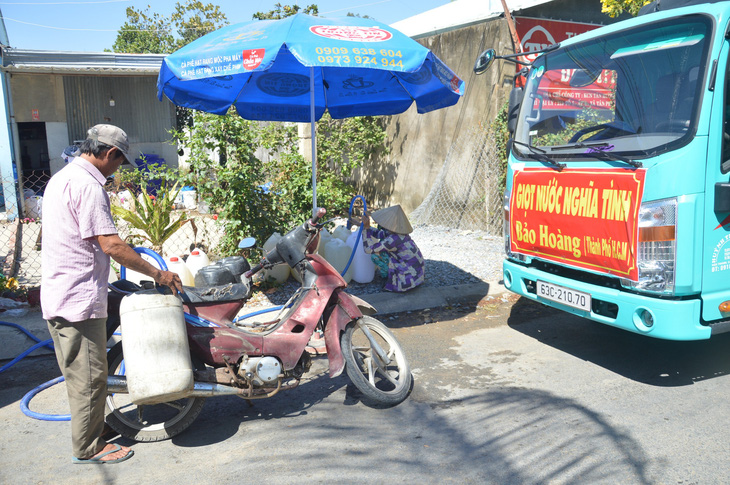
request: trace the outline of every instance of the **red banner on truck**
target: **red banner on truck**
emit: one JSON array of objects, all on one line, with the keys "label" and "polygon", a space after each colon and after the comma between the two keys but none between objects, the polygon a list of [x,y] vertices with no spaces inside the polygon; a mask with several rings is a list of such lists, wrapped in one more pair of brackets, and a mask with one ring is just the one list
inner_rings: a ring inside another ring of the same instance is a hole
[{"label": "red banner on truck", "polygon": [[559,172],[552,169],[527,168],[515,172],[510,200],[510,241],[511,251],[581,268],[609,274],[637,281],[638,214],[643,193],[646,169],[631,170],[564,169]]}]

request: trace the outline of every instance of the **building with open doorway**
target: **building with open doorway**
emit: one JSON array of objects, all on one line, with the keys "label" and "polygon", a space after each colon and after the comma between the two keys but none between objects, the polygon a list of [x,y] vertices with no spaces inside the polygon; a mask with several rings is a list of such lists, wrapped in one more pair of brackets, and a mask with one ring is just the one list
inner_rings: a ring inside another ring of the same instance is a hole
[{"label": "building with open doorway", "polygon": [[170,130],[176,126],[175,106],[166,99],[157,101],[156,81],[163,55],[43,51],[25,50],[2,45],[1,50],[3,95],[0,108],[6,119],[8,131],[0,134],[0,173],[2,180],[5,219],[11,220],[20,215],[32,215],[32,208],[25,208],[25,202],[31,197],[40,197],[47,180],[64,165],[63,152],[68,146],[86,138],[86,130],[95,124],[110,123],[123,128],[129,136],[131,153],[139,157],[143,154],[155,155],[170,165],[177,166],[177,148],[171,144]]}]

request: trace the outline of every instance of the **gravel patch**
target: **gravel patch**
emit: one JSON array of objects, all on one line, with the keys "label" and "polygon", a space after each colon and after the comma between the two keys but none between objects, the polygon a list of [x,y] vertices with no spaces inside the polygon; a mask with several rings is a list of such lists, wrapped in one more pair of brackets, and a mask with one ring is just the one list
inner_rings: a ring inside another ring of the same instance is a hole
[{"label": "gravel patch", "polygon": [[[504,258],[504,239],[500,236],[492,236],[483,231],[467,231],[434,226],[423,225],[415,227],[411,236],[420,249],[426,261],[426,272],[423,287],[440,287],[482,282],[493,282],[502,280],[502,262]],[[299,287],[299,283],[291,277],[285,284],[266,293],[256,293],[247,307],[271,304],[278,305],[284,304],[292,293]],[[356,295],[364,295],[382,292],[386,281],[377,274],[372,282],[365,284],[350,281],[347,292]]]}]

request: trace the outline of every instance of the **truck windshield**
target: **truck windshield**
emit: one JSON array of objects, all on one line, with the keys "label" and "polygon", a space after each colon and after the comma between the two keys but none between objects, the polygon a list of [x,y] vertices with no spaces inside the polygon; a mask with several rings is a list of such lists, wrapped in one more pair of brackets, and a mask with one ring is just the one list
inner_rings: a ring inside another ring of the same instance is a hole
[{"label": "truck windshield", "polygon": [[540,147],[552,158],[585,158],[586,153],[607,152],[638,158],[681,145],[694,134],[707,66],[712,24],[711,19],[701,15],[691,15],[668,21],[651,23],[562,48],[539,57],[531,68],[525,88],[525,95],[515,136],[515,152],[527,157],[530,147]]}]

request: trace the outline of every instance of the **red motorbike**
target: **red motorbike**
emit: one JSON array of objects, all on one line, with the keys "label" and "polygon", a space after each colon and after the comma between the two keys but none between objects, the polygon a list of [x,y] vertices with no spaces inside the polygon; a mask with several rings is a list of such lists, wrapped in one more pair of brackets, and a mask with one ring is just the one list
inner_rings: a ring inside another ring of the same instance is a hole
[{"label": "red motorbike", "polygon": [[[206,288],[186,287],[182,305],[186,313],[186,328],[194,372],[194,387],[186,397],[175,401],[151,405],[138,405],[129,401],[124,370],[122,341],[113,346],[108,353],[109,372],[107,406],[108,410],[107,423],[123,436],[138,441],[160,441],[176,435],[189,427],[200,413],[207,397],[233,395],[249,400],[273,397],[280,391],[295,388],[312,363],[308,347],[315,332],[323,332],[330,377],[338,377],[344,369],[354,385],[363,393],[363,402],[379,405],[397,405],[407,398],[412,386],[412,375],[403,349],[393,334],[383,323],[372,317],[376,310],[366,302],[344,291],[347,285],[336,269],[312,250],[317,247],[324,210],[319,208],[314,217],[285,235],[260,263],[242,275],[240,282]],[[251,293],[251,278],[259,271],[285,262],[299,273],[302,284],[276,315],[266,322],[237,321],[236,317]],[[119,281],[110,288],[108,331],[111,335],[119,324],[118,310],[120,299],[131,291],[147,291],[130,282]]]}]

